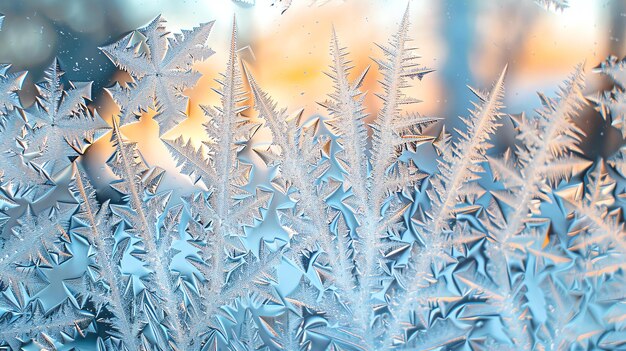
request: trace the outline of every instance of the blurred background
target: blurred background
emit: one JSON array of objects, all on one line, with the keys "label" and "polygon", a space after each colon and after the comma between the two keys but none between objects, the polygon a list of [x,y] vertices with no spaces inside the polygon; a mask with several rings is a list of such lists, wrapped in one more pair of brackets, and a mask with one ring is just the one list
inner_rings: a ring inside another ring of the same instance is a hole
[{"label": "blurred background", "polygon": [[[21,97],[26,107],[34,98],[33,82],[39,81],[45,68],[58,57],[70,81],[94,81],[94,105],[106,121],[118,110],[102,88],[112,85],[122,75],[98,48],[116,41],[131,30],[143,26],[160,13],[168,22],[167,29],[173,33],[211,21],[217,21],[207,43],[217,53],[195,67],[204,75],[195,87],[186,92],[190,97],[189,118],[179,127],[165,136],[172,139],[178,134],[190,135],[197,145],[202,137],[197,131],[203,121],[197,105],[218,103],[218,96],[209,89],[217,86],[213,79],[224,68],[233,17],[237,20],[240,55],[251,67],[262,87],[290,112],[304,107],[305,115],[326,114],[316,102],[323,101],[332,89],[332,81],[324,73],[330,63],[328,48],[333,25],[342,44],[348,47],[357,73],[374,63],[371,58],[383,55],[373,43],[385,44],[396,29],[408,2],[410,6],[411,36],[422,57],[421,64],[435,70],[406,93],[424,101],[412,108],[424,115],[445,118],[448,127],[460,127],[458,116],[465,116],[475,98],[466,85],[487,90],[507,63],[509,68],[506,83],[506,113],[531,112],[541,104],[536,95],[537,90],[552,95],[577,64],[584,63],[588,76],[588,92],[610,89],[612,82],[591,70],[611,54],[621,57],[625,54],[626,18],[626,2],[621,0],[569,0],[567,8],[561,10],[542,6],[533,0],[450,0],[436,1],[414,0],[175,0],[5,0],[0,3],[0,12],[6,16],[0,35],[0,62],[13,64],[13,70],[29,70]],[[590,106],[577,123],[591,136],[583,145],[583,152],[591,159],[610,156],[623,142],[619,133],[608,125]],[[137,140],[148,162],[166,168],[175,168],[174,160],[163,158],[166,149],[159,139],[156,124],[149,118],[143,118],[137,125],[125,128],[127,137]],[[92,172],[103,187],[109,183],[104,163],[112,151],[107,139],[90,147]],[[381,104],[374,94],[380,91],[378,70],[371,69],[364,84],[368,111],[373,117]],[[190,184],[187,178],[173,173],[166,181],[174,188]]]},{"label": "blurred background", "polygon": [[[175,32],[213,20],[217,21],[208,43],[217,53],[205,64],[204,70],[221,69],[233,16],[237,15],[240,47],[249,45],[254,55],[251,63],[261,68],[258,78],[276,98],[295,106],[315,107],[311,102],[323,97],[330,84],[321,73],[329,63],[328,46],[331,29],[333,24],[342,42],[349,47],[358,69],[370,64],[369,57],[379,55],[372,42],[384,43],[395,29],[408,2],[411,8],[412,36],[423,57],[423,64],[438,70],[417,91],[424,101],[420,108],[426,114],[447,115],[462,111],[468,96],[457,92],[465,89],[464,84],[487,85],[508,61],[510,68],[508,83],[509,108],[521,108],[537,88],[552,88],[575,64],[586,61],[588,69],[610,54],[623,55],[626,30],[626,2],[618,0],[568,0],[569,7],[563,10],[548,10],[531,0],[447,0],[441,1],[407,0],[293,0],[287,9],[284,0],[211,0],[167,1],[163,0],[5,0],[0,3],[0,10],[6,17],[0,35],[0,61],[13,64],[16,69],[30,71],[28,81],[37,81],[55,56],[61,60],[70,80],[94,80],[96,91],[111,81],[115,68],[97,47],[116,41],[129,31],[144,25],[160,13],[168,20],[168,30]],[[375,88],[375,74],[370,76],[368,88]]]}]

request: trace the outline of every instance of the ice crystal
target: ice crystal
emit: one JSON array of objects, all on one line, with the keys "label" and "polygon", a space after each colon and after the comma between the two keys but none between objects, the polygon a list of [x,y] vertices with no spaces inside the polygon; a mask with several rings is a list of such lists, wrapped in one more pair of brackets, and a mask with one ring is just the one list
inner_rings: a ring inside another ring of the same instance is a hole
[{"label": "ice crystal", "polygon": [[[323,116],[309,116],[301,109],[293,113],[269,96],[255,71],[238,58],[237,25],[233,22],[227,59],[212,94],[220,100],[215,106],[202,106],[204,133],[200,144],[188,135],[162,136],[188,116],[186,89],[195,85],[199,77],[192,64],[213,54],[206,44],[212,23],[178,34],[169,33],[161,16],[102,50],[131,80],[108,89],[120,109],[107,125],[91,103],[91,83],[68,83],[56,59],[46,71],[32,106],[23,106],[18,97],[25,73],[13,71],[9,65],[0,66],[0,144],[3,153],[0,177],[0,349],[197,350],[466,350],[624,349],[625,345],[623,296],[626,240],[623,215],[624,150],[606,160],[586,160],[581,146],[588,133],[576,123],[581,111],[591,104],[615,128],[624,133],[624,62],[611,57],[596,69],[616,81],[611,91],[586,94],[584,66],[578,65],[553,96],[538,94],[541,107],[533,113],[505,114],[506,65],[488,90],[470,88],[476,99],[457,130],[445,129],[440,118],[422,116],[412,108],[420,101],[406,93],[412,85],[436,73],[423,66],[411,40],[408,8],[393,35],[373,59],[375,65],[357,72],[335,29],[330,30],[328,96],[319,102]],[[126,136],[133,118],[153,109],[162,141],[177,165],[167,170],[144,156],[138,142]],[[114,178],[104,190],[98,187],[83,154],[106,131],[111,153],[102,168]],[[369,115],[363,83],[374,70],[378,71],[380,110]],[[164,182],[171,171],[189,179],[191,189],[182,195]],[[496,133],[512,124],[516,138],[509,148],[497,147]],[[437,154],[437,169],[431,173],[419,167],[426,148]],[[40,199],[52,189],[58,193],[46,206]],[[268,131],[272,139],[257,142]]]},{"label": "ice crystal", "polygon": [[6,64],[2,64],[0,67],[0,80],[2,88],[2,98],[0,101],[0,107],[3,115],[6,115],[8,110],[14,109],[16,107],[21,107],[17,92],[21,89],[24,78],[26,74],[25,72],[21,73],[8,73],[12,65]]},{"label": "ice crystal", "polygon": [[[616,56],[612,56],[596,68],[596,72],[605,74],[610,77],[616,83],[612,90],[600,92],[590,98],[595,102],[597,107],[604,119],[610,121],[611,125],[618,129],[623,137],[626,136],[626,69],[625,71],[626,63],[624,60],[619,60]],[[622,176],[626,176],[626,159],[623,148],[612,158],[611,162],[617,170]]]},{"label": "ice crystal", "polygon": [[92,141],[97,130],[109,128],[96,112],[86,108],[86,100],[91,99],[91,83],[68,83],[70,89],[65,89],[61,80],[64,73],[60,68],[59,63],[55,60],[45,72],[45,80],[36,86],[38,94],[36,103],[30,107],[23,110],[30,129],[25,140],[27,145],[26,153],[34,153],[31,163],[48,177],[56,175],[59,170],[69,165],[71,156],[83,153],[83,140]]},{"label": "ice crystal", "polygon": [[171,36],[165,27],[166,21],[159,16],[154,19],[146,26],[127,35],[119,41],[100,49],[121,69],[127,71],[133,80],[124,86],[117,84],[108,90],[121,108],[121,125],[133,122],[133,115],[138,115],[150,108],[163,112],[157,115],[156,119],[160,127],[160,133],[163,134],[172,128],[184,118],[188,101],[184,95],[185,89],[194,85],[201,75],[193,70],[193,63],[197,60],[202,60],[213,54],[213,51],[205,47],[208,36],[212,28],[213,22],[203,24],[194,30],[187,31]]},{"label": "ice crystal", "polygon": [[25,124],[23,117],[16,108],[21,106],[17,93],[21,88],[26,73],[9,73],[10,65],[4,64],[0,66],[0,84],[2,91],[2,97],[0,100],[0,130],[3,136],[0,139],[0,146],[2,149],[2,159],[8,161],[0,172],[0,180],[4,182],[15,179],[18,179],[29,170],[23,159],[25,148],[24,138],[26,134]]}]

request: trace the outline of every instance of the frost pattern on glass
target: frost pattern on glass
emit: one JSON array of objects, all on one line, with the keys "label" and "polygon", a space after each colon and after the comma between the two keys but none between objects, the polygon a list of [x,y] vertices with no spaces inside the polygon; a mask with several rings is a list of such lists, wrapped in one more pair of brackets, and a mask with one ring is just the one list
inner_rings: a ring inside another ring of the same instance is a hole
[{"label": "frost pattern on glass", "polygon": [[[614,89],[584,96],[585,70],[580,64],[552,97],[539,93],[540,108],[533,114],[506,115],[504,103],[507,66],[488,90],[470,88],[476,98],[459,131],[431,132],[441,120],[405,110],[420,100],[405,92],[434,71],[422,66],[411,39],[408,8],[394,34],[373,59],[381,76],[380,110],[373,116],[367,116],[363,83],[372,68],[354,73],[348,48],[343,47],[336,31],[331,31],[328,98],[318,103],[328,112],[320,118],[289,112],[265,92],[254,71],[238,58],[237,27],[234,21],[227,62],[217,81],[218,106],[203,106],[205,137],[200,146],[184,135],[171,139],[161,138],[181,173],[192,181],[195,191],[179,198],[162,184],[167,170],[145,161],[136,141],[125,136],[125,127],[151,109],[162,136],[188,117],[184,89],[195,85],[200,76],[191,65],[212,55],[206,44],[212,22],[174,36],[168,33],[162,16],[102,49],[114,64],[128,74],[130,82],[107,89],[120,108],[109,126],[90,104],[92,84],[67,82],[57,59],[49,65],[32,106],[23,106],[17,96],[26,74],[0,66],[0,143],[2,155],[0,198],[0,348],[12,350],[396,350],[537,350],[622,349],[626,347],[624,281],[626,239],[623,214],[625,162],[623,149],[607,160],[585,160],[579,145],[587,134],[575,122],[582,108],[592,106],[625,135],[625,62],[611,56],[595,70],[614,79]],[[81,159],[90,144],[99,137],[109,138],[112,152],[103,168],[116,178],[108,185],[123,198],[116,202],[97,192]],[[493,137],[507,118],[515,126],[515,146],[497,153]],[[438,169],[430,174],[418,166],[422,149],[432,147],[438,157]],[[269,170],[262,181],[255,179],[256,163],[261,162]],[[264,128],[272,137],[267,143],[251,144]],[[566,2],[540,1],[561,10]],[[44,208],[38,200],[45,197],[56,200]]]}]

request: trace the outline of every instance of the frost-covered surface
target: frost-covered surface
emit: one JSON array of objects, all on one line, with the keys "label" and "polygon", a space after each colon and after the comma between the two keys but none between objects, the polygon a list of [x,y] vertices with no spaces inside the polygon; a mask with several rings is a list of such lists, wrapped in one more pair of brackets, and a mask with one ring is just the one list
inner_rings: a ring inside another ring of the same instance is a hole
[{"label": "frost-covered surface", "polygon": [[[526,350],[626,349],[624,193],[625,157],[622,150],[608,160],[586,160],[578,145],[588,135],[575,123],[582,109],[589,104],[624,133],[625,62],[612,57],[596,69],[616,81],[614,90],[583,96],[586,71],[581,64],[551,97],[540,93],[535,114],[508,115],[504,103],[507,66],[487,90],[470,88],[476,96],[460,130],[434,132],[440,119],[404,111],[420,99],[406,94],[406,89],[435,73],[422,65],[411,38],[407,11],[387,44],[380,44],[374,67],[353,73],[349,50],[341,45],[340,33],[331,32],[328,99],[318,102],[328,112],[320,119],[291,113],[266,92],[253,71],[238,59],[236,23],[218,89],[219,105],[203,106],[205,135],[200,147],[185,136],[162,140],[177,163],[177,171],[189,177],[196,191],[180,198],[161,184],[167,170],[146,162],[135,140],[128,139],[123,129],[144,111],[152,110],[162,136],[186,118],[188,100],[183,91],[199,80],[192,63],[212,55],[207,42],[212,23],[171,36],[161,16],[102,50],[132,81],[107,89],[121,110],[109,126],[89,104],[92,84],[66,82],[56,59],[38,85],[35,104],[23,107],[17,96],[25,75],[0,66],[0,129],[1,163],[0,348],[15,350],[387,350]],[[123,200],[114,203],[95,190],[81,162],[82,153],[99,137],[108,138],[113,151],[104,167],[116,177],[109,185]],[[381,74],[380,110],[368,117],[364,103],[363,78],[376,68]],[[502,153],[494,151],[494,135],[509,117],[515,126],[516,144]],[[428,147],[436,149],[438,168],[432,175],[419,168],[421,149]],[[250,143],[264,127],[272,134],[267,143]],[[266,180],[252,181],[260,161],[268,169]]]}]

